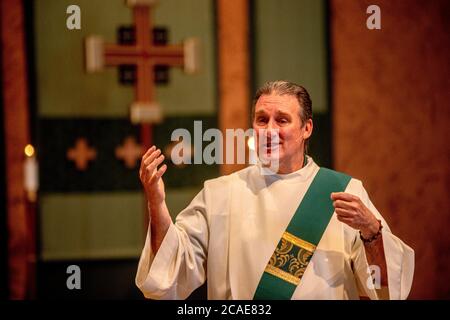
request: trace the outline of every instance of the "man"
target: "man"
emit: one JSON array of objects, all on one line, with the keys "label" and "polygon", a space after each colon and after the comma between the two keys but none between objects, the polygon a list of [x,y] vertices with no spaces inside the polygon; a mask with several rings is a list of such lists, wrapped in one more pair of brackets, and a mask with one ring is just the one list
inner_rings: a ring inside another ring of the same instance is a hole
[{"label": "man", "polygon": [[140,175],[148,201],[150,221],[147,237],[137,271],[136,283],[146,297],[156,299],[184,299],[208,278],[208,299],[357,299],[362,296],[374,299],[406,299],[411,288],[414,266],[414,251],[391,233],[387,224],[371,202],[361,182],[346,175],[318,167],[304,151],[313,129],[312,105],[308,92],[301,86],[283,81],[266,83],[256,94],[252,126],[259,137],[264,137],[264,142],[258,141],[257,154],[277,159],[278,167],[273,174],[263,174],[265,165],[260,163],[229,175],[206,181],[202,190],[177,217],[176,223],[172,223],[165,201],[164,185],[161,177],[168,168],[164,165],[158,168],[165,157],[154,146],[146,152],[142,159]]}]

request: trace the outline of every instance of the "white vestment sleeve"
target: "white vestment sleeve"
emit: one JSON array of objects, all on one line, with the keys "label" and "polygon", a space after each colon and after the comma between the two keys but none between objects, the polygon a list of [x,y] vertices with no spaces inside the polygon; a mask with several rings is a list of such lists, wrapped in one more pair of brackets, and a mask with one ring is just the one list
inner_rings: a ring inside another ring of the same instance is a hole
[{"label": "white vestment sleeve", "polygon": [[206,206],[204,198],[204,190],[202,190],[182,212],[177,216],[175,224],[171,224],[156,255],[152,252],[151,243],[151,232],[149,226],[144,247],[141,255],[135,280],[138,287],[143,293],[146,298],[157,299],[186,299],[193,291],[204,283],[206,276],[206,263],[208,239],[209,236],[208,225],[206,217]]},{"label": "white vestment sleeve", "polygon": [[[372,278],[369,278],[369,267],[363,243],[359,237],[359,232],[355,232],[355,236],[351,255],[355,274],[359,280],[358,285],[361,295],[366,295],[372,299],[384,299],[386,298],[398,300],[407,298],[411,288],[412,284],[414,269],[414,251],[400,239],[392,234],[386,222],[370,200],[366,191],[359,180],[355,181],[359,183],[361,190],[360,194],[356,194],[369,209],[381,222],[383,226],[382,232],[382,236],[387,268],[388,280],[389,297],[384,296],[382,290],[377,290],[373,283]],[[377,272],[375,271],[372,276],[376,276]]]}]

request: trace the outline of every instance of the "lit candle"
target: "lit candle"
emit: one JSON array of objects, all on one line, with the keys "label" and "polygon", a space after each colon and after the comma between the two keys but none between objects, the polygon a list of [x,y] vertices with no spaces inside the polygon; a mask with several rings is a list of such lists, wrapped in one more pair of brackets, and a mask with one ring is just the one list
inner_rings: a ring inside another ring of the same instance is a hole
[{"label": "lit candle", "polygon": [[27,194],[28,200],[32,202],[36,201],[37,195],[37,191],[39,186],[38,171],[38,164],[35,155],[35,151],[33,146],[29,144],[25,147],[24,152],[26,157],[24,164],[24,187]]}]

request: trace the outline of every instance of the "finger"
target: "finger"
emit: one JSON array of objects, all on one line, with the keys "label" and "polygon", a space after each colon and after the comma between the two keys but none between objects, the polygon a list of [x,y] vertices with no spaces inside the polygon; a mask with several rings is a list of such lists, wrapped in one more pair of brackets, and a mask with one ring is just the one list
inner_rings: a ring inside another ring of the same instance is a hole
[{"label": "finger", "polygon": [[145,160],[152,152],[156,150],[156,146],[153,145],[153,146],[148,149],[145,153],[142,158],[142,160]]},{"label": "finger", "polygon": [[151,164],[147,166],[146,170],[147,172],[147,176],[148,176],[150,181],[152,181],[153,175],[154,177],[155,170],[164,160],[164,155],[161,155],[161,156],[154,160]]},{"label": "finger", "polygon": [[331,199],[335,201],[337,200],[348,201],[348,202],[353,201],[358,201],[359,199],[360,198],[356,196],[348,193],[342,192],[335,192],[331,193]]},{"label": "finger", "polygon": [[162,154],[161,156],[154,160],[151,164],[147,165],[145,170],[146,172],[148,182],[149,181],[151,181],[153,176],[155,173],[156,169],[161,162],[163,161],[164,157]]},{"label": "finger", "polygon": [[337,216],[344,217],[354,217],[354,213],[352,211],[345,209],[337,208],[335,211]]},{"label": "finger", "polygon": [[149,148],[142,157],[140,167],[140,176],[141,176],[144,170],[143,170],[145,166],[145,161],[156,148],[157,147],[153,146]]},{"label": "finger", "polygon": [[356,203],[342,200],[336,200],[333,202],[333,206],[336,208],[341,208],[345,209],[352,210],[356,209],[355,204]]},{"label": "finger", "polygon": [[337,216],[338,221],[342,222],[349,225],[353,223],[353,219],[345,217],[339,216]]},{"label": "finger", "polygon": [[152,185],[157,183],[162,176],[166,171],[167,169],[167,165],[164,164],[156,171],[150,180],[149,184],[150,183]]},{"label": "finger", "polygon": [[144,166],[148,166],[151,162],[161,154],[161,150],[159,149],[155,149],[145,158],[147,159],[143,160]]},{"label": "finger", "polygon": [[143,184],[145,184],[148,179],[147,178],[147,171],[145,167],[143,167],[143,163],[142,162],[139,174],[140,175],[140,179]]},{"label": "finger", "polygon": [[159,179],[161,178],[164,173],[165,173],[167,169],[167,165],[165,164],[162,166],[161,166],[155,174],[154,179],[158,180]]},{"label": "finger", "polygon": [[144,159],[144,166],[148,166],[150,164],[161,154],[161,150],[160,149],[156,149],[158,150],[153,151],[150,155],[145,161]]}]

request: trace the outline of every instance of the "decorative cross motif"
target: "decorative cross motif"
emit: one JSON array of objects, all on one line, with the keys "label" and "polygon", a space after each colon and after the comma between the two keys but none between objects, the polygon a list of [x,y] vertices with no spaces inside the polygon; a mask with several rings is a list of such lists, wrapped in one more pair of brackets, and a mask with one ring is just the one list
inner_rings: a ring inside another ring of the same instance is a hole
[{"label": "decorative cross motif", "polygon": [[160,122],[162,118],[162,111],[155,100],[154,71],[154,66],[169,66],[184,67],[185,72],[192,73],[198,69],[197,53],[198,47],[198,39],[187,39],[183,45],[160,45],[154,43],[150,13],[150,8],[158,1],[154,0],[126,0],[128,6],[132,7],[135,27],[135,43],[127,45],[104,44],[102,38],[97,36],[91,36],[86,39],[86,68],[88,72],[102,71],[105,66],[136,65],[135,101],[131,106],[131,122],[142,124],[141,132],[143,148],[149,148],[152,140],[150,124]]},{"label": "decorative cross motif", "polygon": [[68,159],[74,162],[77,169],[81,171],[85,171],[88,167],[88,163],[96,158],[97,154],[96,149],[90,148],[85,138],[80,138],[76,140],[75,147],[68,150],[66,155]]},{"label": "decorative cross motif", "polygon": [[136,167],[136,163],[143,153],[143,149],[140,145],[136,143],[135,138],[131,136],[125,138],[123,145],[116,147],[115,154],[118,159],[123,160],[127,168],[132,169]]},{"label": "decorative cross motif", "polygon": [[[119,65],[119,80],[121,84],[134,86],[136,82],[136,65]],[[118,44],[123,45],[134,45],[136,41],[135,38],[135,30],[134,26],[121,26],[118,30],[117,38]],[[169,82],[169,66],[165,65],[160,65],[156,64],[153,71],[154,75],[154,82],[157,86],[162,84],[167,85]],[[152,31],[153,46],[164,46],[168,44],[168,32],[167,28],[161,27],[154,27]]]}]

